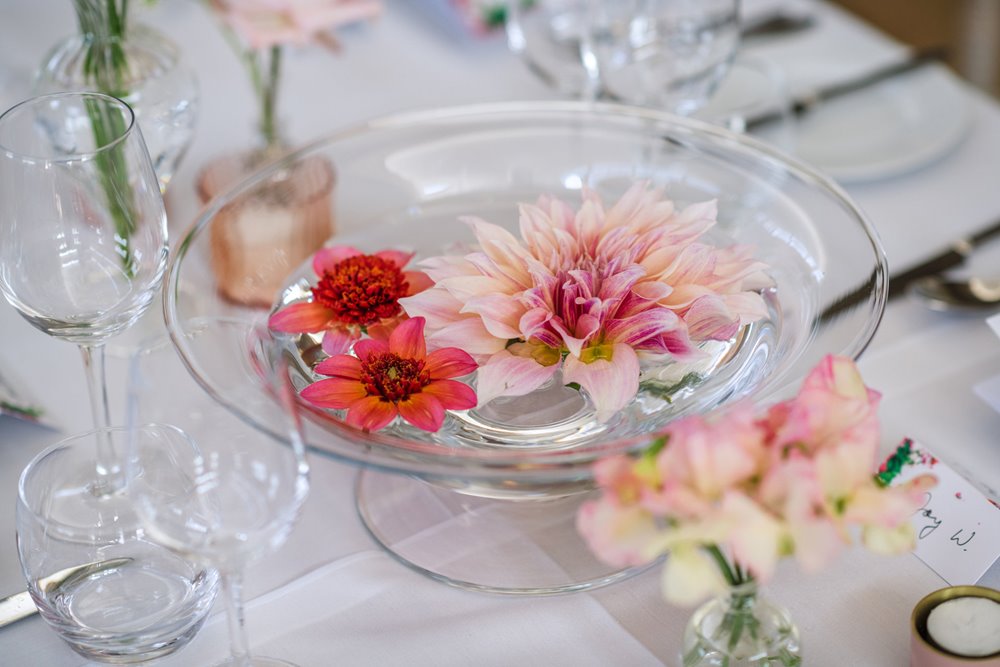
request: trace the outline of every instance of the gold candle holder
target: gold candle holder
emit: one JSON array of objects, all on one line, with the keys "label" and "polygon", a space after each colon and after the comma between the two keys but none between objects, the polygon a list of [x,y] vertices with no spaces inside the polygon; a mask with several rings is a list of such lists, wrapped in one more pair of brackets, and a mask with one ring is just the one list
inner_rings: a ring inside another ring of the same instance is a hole
[{"label": "gold candle holder", "polygon": [[928,619],[932,610],[944,602],[955,599],[968,597],[983,598],[1000,603],[1000,591],[980,586],[954,586],[932,592],[919,601],[911,614],[911,650],[910,667],[952,667],[972,665],[979,667],[1000,667],[1000,651],[984,656],[962,656],[946,650],[937,644],[928,631]]}]

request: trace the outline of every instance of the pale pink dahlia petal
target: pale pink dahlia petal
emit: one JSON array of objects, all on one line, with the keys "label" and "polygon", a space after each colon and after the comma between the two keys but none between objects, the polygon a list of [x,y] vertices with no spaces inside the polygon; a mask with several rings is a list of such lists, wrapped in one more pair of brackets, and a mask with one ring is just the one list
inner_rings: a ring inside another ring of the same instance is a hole
[{"label": "pale pink dahlia petal", "polygon": [[464,410],[474,408],[477,403],[477,396],[475,391],[469,386],[461,382],[453,380],[437,380],[424,387],[420,392],[435,397],[445,409],[454,410]]},{"label": "pale pink dahlia petal", "polygon": [[334,313],[318,302],[302,302],[289,305],[272,314],[267,322],[270,329],[286,333],[311,333],[323,331],[330,323]]},{"label": "pale pink dahlia petal", "polygon": [[426,355],[426,345],[424,334],[425,320],[421,316],[406,320],[397,326],[390,335],[388,343],[389,351],[396,354],[405,359],[423,359]]},{"label": "pale pink dahlia petal", "polygon": [[506,285],[502,279],[479,275],[481,276],[465,276],[441,279],[436,282],[436,286],[446,290],[463,303],[474,297],[487,295],[507,293]]},{"label": "pale pink dahlia petal", "polygon": [[397,415],[398,411],[395,405],[376,396],[369,396],[354,403],[349,409],[345,420],[347,424],[353,427],[369,431],[376,431],[388,425]]},{"label": "pale pink dahlia petal", "polygon": [[398,303],[410,317],[425,317],[427,328],[432,330],[441,328],[462,318],[460,311],[462,307],[462,303],[447,291],[443,289],[432,288],[413,295],[399,299]]},{"label": "pale pink dahlia petal", "polygon": [[366,391],[363,385],[359,383],[357,379],[331,378],[317,381],[304,388],[301,393],[302,398],[312,404],[320,407],[336,409],[345,409],[350,407],[366,397]]},{"label": "pale pink dahlia petal", "polygon": [[363,254],[360,250],[349,246],[332,246],[322,248],[314,254],[312,264],[314,272],[317,276],[323,277],[324,273],[331,272],[337,264],[345,259]]},{"label": "pale pink dahlia petal", "polygon": [[324,375],[354,380],[356,381],[360,379],[361,371],[361,362],[358,358],[344,354],[338,354],[322,361],[314,369],[316,373]]},{"label": "pale pink dahlia petal", "polygon": [[338,355],[347,353],[351,347],[360,337],[360,332],[355,329],[349,329],[337,326],[329,329],[324,333],[321,345],[324,352],[329,355]]},{"label": "pale pink dahlia petal", "polygon": [[663,350],[671,354],[675,360],[683,362],[693,361],[705,357],[706,353],[696,346],[692,341],[687,332],[686,328],[678,327],[678,328],[662,333],[659,338],[659,342]]},{"label": "pale pink dahlia petal", "polygon": [[639,347],[650,341],[658,342],[661,335],[666,331],[672,330],[681,325],[680,319],[672,310],[662,307],[654,307],[625,319],[616,319],[607,324],[605,328],[605,336],[610,340],[630,345],[634,348]]},{"label": "pale pink dahlia petal", "polygon": [[475,276],[480,274],[474,265],[461,256],[454,256],[446,255],[433,257],[423,260],[418,264],[431,279],[436,282],[448,278],[459,276]]},{"label": "pale pink dahlia petal", "polygon": [[477,365],[468,353],[460,349],[452,347],[435,350],[426,356],[425,363],[425,368],[430,374],[431,380],[445,379],[464,376],[476,370]]},{"label": "pale pink dahlia petal", "polygon": [[438,399],[426,392],[420,392],[398,403],[398,410],[400,415],[411,424],[426,431],[435,432],[439,430],[444,420],[445,410],[441,403]]},{"label": "pale pink dahlia petal", "polygon": [[568,383],[576,382],[586,391],[595,407],[597,420],[601,422],[607,421],[613,414],[630,403],[638,392],[640,371],[638,359],[634,350],[626,344],[614,344],[611,361],[601,358],[587,364],[570,355],[563,362],[563,378]]},{"label": "pale pink dahlia petal", "polygon": [[767,306],[762,296],[755,292],[743,292],[735,294],[726,294],[721,297],[727,308],[732,312],[738,315],[740,320],[740,324],[744,325],[762,319],[767,316]]},{"label": "pale pink dahlia petal", "polygon": [[389,345],[384,341],[369,338],[358,341],[354,347],[354,351],[358,358],[366,362],[370,356],[374,354],[385,354],[389,352]]},{"label": "pale pink dahlia petal", "polygon": [[479,369],[477,374],[476,389],[479,405],[484,405],[495,398],[502,396],[520,396],[530,393],[552,378],[559,366],[555,364],[548,366],[540,364],[530,357],[517,356],[504,349],[492,355]]},{"label": "pale pink dahlia petal", "polygon": [[531,338],[547,324],[551,320],[553,316],[550,310],[536,307],[526,311],[522,316],[518,323],[517,327],[526,340]]},{"label": "pale pink dahlia petal", "polygon": [[473,356],[484,355],[490,355],[505,348],[507,341],[490,334],[479,317],[473,316],[449,324],[428,335],[427,340],[432,349],[447,347],[456,347],[464,350]]},{"label": "pale pink dahlia petal", "polygon": [[740,318],[729,309],[723,299],[716,295],[705,295],[695,300],[684,315],[684,320],[687,325],[689,336],[695,340],[714,340],[723,341],[731,339],[738,332],[740,324]]},{"label": "pale pink dahlia petal", "polygon": [[515,339],[521,337],[521,332],[518,327],[521,318],[525,312],[525,307],[514,297],[502,294],[494,294],[475,297],[466,302],[461,311],[463,314],[470,313],[479,315],[489,333],[497,337],[507,339]]}]

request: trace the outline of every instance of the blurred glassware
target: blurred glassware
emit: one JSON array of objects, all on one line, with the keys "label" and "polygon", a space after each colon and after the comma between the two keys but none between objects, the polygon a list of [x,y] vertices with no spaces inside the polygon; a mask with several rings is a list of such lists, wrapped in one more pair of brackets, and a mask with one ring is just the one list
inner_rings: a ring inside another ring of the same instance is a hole
[{"label": "blurred glassware", "polygon": [[585,64],[593,58],[603,91],[617,100],[689,116],[705,104],[727,71],[735,55],[740,35],[739,0],[591,0],[594,4],[590,14],[590,39],[583,41]]},{"label": "blurred glassware", "polygon": [[212,569],[188,562],[147,538],[125,493],[95,494],[92,482],[97,459],[105,442],[109,442],[116,455],[123,455],[128,435],[122,428],[71,436],[39,454],[24,470],[19,481],[16,513],[18,554],[31,596],[42,617],[73,650],[91,660],[121,664],[145,661],[170,654],[187,644],[203,624],[218,590],[218,574]]},{"label": "blurred glassware", "polygon": [[[131,109],[121,100],[98,93],[74,92],[43,96],[25,101],[0,116],[0,256],[0,291],[28,322],[50,336],[76,343],[80,347],[87,375],[94,423],[99,429],[110,424],[104,363],[104,341],[133,325],[148,308],[160,284],[167,261],[167,225],[162,196],[143,139]],[[98,452],[96,469],[91,471],[94,485],[112,491],[119,482],[119,462],[109,445],[106,452]]]},{"label": "blurred glassware", "polygon": [[130,23],[127,0],[73,0],[79,27],[78,33],[61,40],[48,52],[35,76],[35,90],[37,94],[67,91],[97,91],[120,98],[132,107],[142,127],[161,191],[166,189],[194,135],[199,97],[194,71],[183,63],[178,47],[163,34],[145,25]]},{"label": "blurred glassware", "polygon": [[596,91],[596,70],[586,68],[584,58],[587,51],[584,41],[588,37],[589,13],[593,0],[536,0],[532,3],[521,0],[508,0],[506,26],[508,45],[511,51],[520,56],[532,71],[547,84],[569,98],[586,98]]},{"label": "blurred glassware", "polygon": [[742,134],[747,133],[754,120],[765,116],[772,117],[768,122],[754,128],[754,136],[792,154],[795,146],[795,117],[791,110],[790,95],[783,69],[771,61],[760,57],[740,54],[736,56],[729,71],[720,83],[716,91],[702,108],[695,112],[694,117]]},{"label": "blurred glassware", "polygon": [[[294,410],[294,395],[288,382],[271,382],[277,375],[276,349],[267,334],[243,322],[221,318],[207,318],[189,323],[175,342],[188,353],[184,362],[166,337],[151,342],[135,353],[130,367],[129,422],[134,434],[127,463],[128,492],[150,538],[189,560],[219,569],[228,604],[232,656],[225,664],[243,667],[289,665],[281,660],[251,657],[243,621],[242,583],[246,564],[278,548],[289,535],[308,490],[308,471]],[[185,363],[202,372],[225,372],[229,382],[212,388],[221,395],[210,394],[193,378]],[[256,414],[265,427],[259,429],[224,407],[224,401],[233,401]]]}]

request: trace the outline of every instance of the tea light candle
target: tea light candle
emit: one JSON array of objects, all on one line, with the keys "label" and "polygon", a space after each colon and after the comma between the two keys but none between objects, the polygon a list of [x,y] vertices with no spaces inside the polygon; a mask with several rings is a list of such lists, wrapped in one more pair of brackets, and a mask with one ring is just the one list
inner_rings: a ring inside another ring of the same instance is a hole
[{"label": "tea light candle", "polygon": [[981,657],[1000,652],[1000,603],[983,597],[958,597],[941,603],[932,609],[927,618],[927,633],[941,648],[956,655],[966,657]]}]

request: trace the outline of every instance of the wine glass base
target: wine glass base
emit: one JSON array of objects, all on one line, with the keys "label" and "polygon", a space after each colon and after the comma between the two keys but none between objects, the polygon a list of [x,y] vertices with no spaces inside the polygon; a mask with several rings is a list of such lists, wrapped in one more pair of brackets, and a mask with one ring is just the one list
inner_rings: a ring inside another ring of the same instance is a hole
[{"label": "wine glass base", "polygon": [[593,491],[540,499],[497,499],[469,495],[410,476],[382,473],[367,469],[359,473],[356,488],[356,499],[359,515],[370,534],[392,556],[415,571],[452,586],[482,592],[517,595],[552,595],[597,588],[635,575],[648,567],[616,568],[601,562],[594,557],[575,528],[577,510],[584,501],[595,496]]}]

